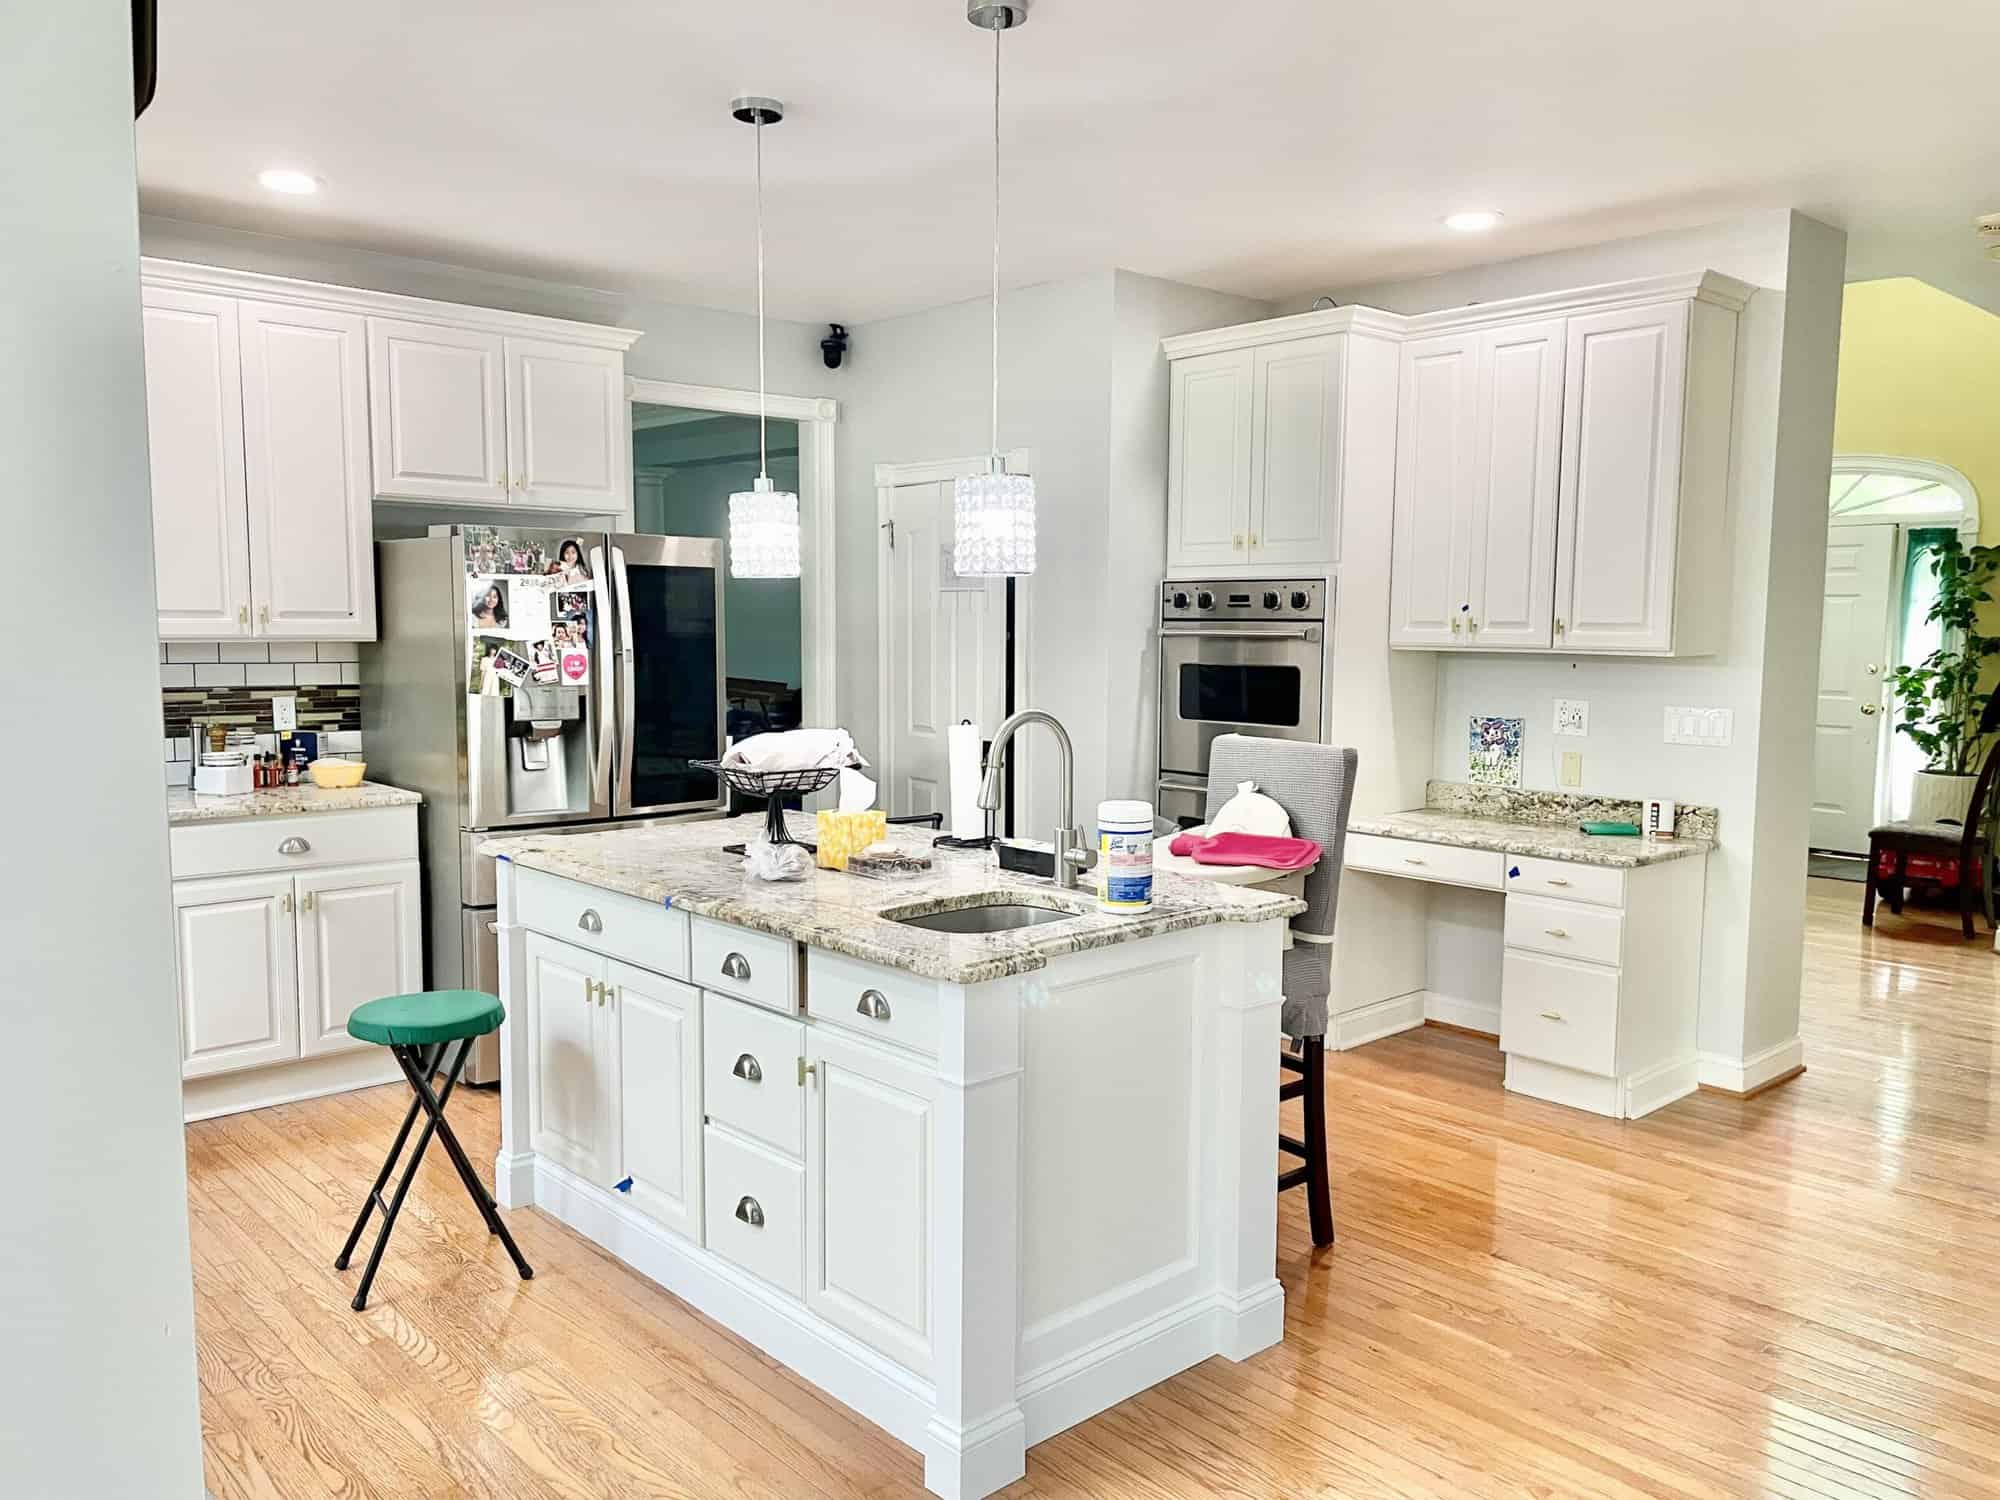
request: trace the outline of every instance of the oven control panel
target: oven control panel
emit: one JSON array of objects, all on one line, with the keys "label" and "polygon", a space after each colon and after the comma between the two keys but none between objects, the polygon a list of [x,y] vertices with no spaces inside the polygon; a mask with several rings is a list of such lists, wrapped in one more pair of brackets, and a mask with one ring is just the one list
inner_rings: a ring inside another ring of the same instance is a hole
[{"label": "oven control panel", "polygon": [[1162,618],[1165,622],[1196,620],[1219,622],[1230,621],[1323,620],[1325,581],[1321,578],[1256,580],[1166,580],[1162,587]]}]

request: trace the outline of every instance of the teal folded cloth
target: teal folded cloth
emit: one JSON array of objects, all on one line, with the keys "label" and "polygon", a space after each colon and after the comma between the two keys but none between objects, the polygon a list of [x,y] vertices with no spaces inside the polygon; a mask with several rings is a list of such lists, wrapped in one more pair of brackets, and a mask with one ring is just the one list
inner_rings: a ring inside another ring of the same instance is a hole
[{"label": "teal folded cloth", "polygon": [[1642,833],[1638,824],[1628,822],[1594,821],[1579,823],[1579,830],[1588,835],[1636,837]]}]

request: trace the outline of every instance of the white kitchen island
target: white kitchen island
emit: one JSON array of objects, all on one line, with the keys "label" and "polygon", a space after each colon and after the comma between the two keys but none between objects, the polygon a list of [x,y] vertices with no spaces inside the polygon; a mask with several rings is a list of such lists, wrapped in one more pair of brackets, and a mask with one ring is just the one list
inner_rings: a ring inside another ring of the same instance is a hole
[{"label": "white kitchen island", "polygon": [[[1280,946],[1297,899],[1162,875],[1152,914],[1102,915],[1088,894],[997,871],[990,854],[936,852],[928,874],[896,881],[817,871],[804,883],[754,883],[720,846],[755,836],[762,818],[499,840],[504,1112],[495,1188],[502,1205],[548,1212],[924,1454],[926,1486],[942,1496],[982,1497],[1025,1473],[1025,1448],[1215,1353],[1241,1360],[1282,1338],[1284,1297],[1274,1274]],[[893,919],[1003,904],[1038,906],[1060,918],[1010,931],[953,935]],[[929,852],[929,833],[895,832],[899,845]]]}]

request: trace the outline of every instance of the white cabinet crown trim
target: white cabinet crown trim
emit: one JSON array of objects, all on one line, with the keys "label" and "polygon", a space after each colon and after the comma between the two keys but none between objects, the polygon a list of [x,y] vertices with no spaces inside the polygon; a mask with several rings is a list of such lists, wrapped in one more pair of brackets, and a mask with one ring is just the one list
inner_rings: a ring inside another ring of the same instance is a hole
[{"label": "white cabinet crown trim", "polygon": [[644,333],[640,330],[509,311],[142,256],[141,277],[146,284],[381,317],[618,350],[628,350]]}]

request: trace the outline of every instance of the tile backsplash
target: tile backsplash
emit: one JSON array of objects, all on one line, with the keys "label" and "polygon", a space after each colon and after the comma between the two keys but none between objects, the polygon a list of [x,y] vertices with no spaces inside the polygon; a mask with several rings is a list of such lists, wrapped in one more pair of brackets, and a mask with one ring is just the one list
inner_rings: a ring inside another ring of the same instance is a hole
[{"label": "tile backsplash", "polygon": [[[173,642],[162,644],[160,669],[165,759],[169,766],[187,760],[190,719],[218,719],[265,735],[274,732],[271,698],[282,692],[296,696],[298,728],[341,735],[342,753],[359,753],[361,724],[358,649],[353,642],[228,642]],[[336,752],[336,744],[322,746]]]}]

